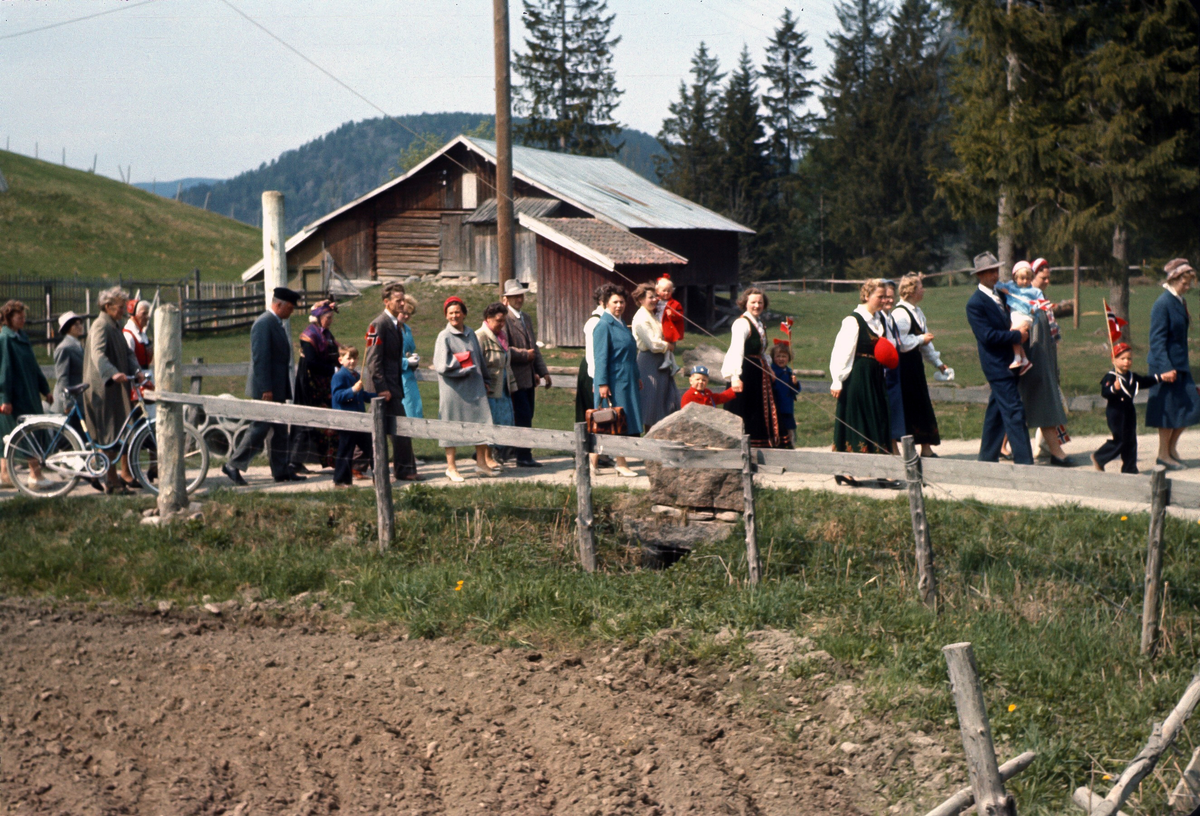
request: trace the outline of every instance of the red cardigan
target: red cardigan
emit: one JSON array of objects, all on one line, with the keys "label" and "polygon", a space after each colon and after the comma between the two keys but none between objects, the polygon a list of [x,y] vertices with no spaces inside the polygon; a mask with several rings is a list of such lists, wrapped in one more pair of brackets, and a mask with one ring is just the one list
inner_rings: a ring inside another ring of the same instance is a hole
[{"label": "red cardigan", "polygon": [[693,402],[696,402],[713,407],[731,401],[737,394],[729,388],[720,393],[716,393],[706,388],[699,392],[694,388],[688,388],[681,397],[681,407]]}]

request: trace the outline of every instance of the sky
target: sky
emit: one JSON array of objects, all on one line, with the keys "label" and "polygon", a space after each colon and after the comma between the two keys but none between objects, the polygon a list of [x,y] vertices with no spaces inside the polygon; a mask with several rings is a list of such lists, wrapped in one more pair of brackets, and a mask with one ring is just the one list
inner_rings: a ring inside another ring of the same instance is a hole
[{"label": "sky", "polygon": [[[346,123],[381,115],[377,109],[323,74],[237,13],[243,12],[388,114],[494,110],[491,1],[487,0],[124,0],[0,0],[0,147],[58,162],[66,151],[66,164],[119,179],[118,166],[131,169],[133,181],[170,180],[186,177],[228,178]],[[808,37],[819,77],[831,62],[826,40],[837,27],[833,0],[817,0],[810,6],[778,0],[608,0],[615,17],[612,34],[623,37],[613,57],[618,86],[625,91],[615,115],[622,124],[656,134],[702,40],[726,69],[734,66],[744,43],[760,66],[765,46],[785,6],[790,7]],[[512,47],[524,51],[519,1],[510,5]],[[29,33],[23,33],[90,15],[100,16]]]}]

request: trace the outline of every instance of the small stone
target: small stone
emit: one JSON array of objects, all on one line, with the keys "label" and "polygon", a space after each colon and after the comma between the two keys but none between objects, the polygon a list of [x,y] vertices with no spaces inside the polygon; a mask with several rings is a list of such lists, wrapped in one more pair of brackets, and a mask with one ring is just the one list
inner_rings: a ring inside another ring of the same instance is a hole
[{"label": "small stone", "polygon": [[736,523],[740,518],[740,514],[733,511],[723,511],[716,513],[715,517],[719,521],[731,523]]},{"label": "small stone", "polygon": [[862,745],[850,742],[843,742],[838,746],[841,751],[849,756],[854,756],[862,750]]},{"label": "small stone", "polygon": [[356,669],[360,665],[358,660],[351,660],[343,663],[343,668],[348,671]]},{"label": "small stone", "polygon": [[655,505],[651,507],[651,512],[656,514],[665,515],[677,518],[682,515],[681,511],[678,508],[666,505]]},{"label": "small stone", "polygon": [[33,619],[28,622],[28,625],[32,627],[35,626],[40,626],[42,623],[41,619]]},{"label": "small stone", "polygon": [[109,685],[112,687],[116,687],[120,685],[120,680],[115,678],[109,680]]},{"label": "small stone", "polygon": [[426,755],[427,759],[431,759],[436,753],[440,744],[436,741],[428,743],[426,750]]},{"label": "small stone", "polygon": [[206,611],[213,615],[219,616],[221,613],[221,608],[217,605],[213,603],[205,603],[202,608]]},{"label": "small stone", "polygon": [[170,600],[162,600],[157,602],[157,609],[159,613],[165,614],[171,611],[174,607],[174,602]]},{"label": "small stone", "polygon": [[652,757],[646,756],[635,762],[635,766],[639,772],[644,775],[648,775],[654,771],[657,767],[657,763]]},{"label": "small stone", "polygon": [[696,521],[710,521],[714,519],[714,513],[706,511],[688,511],[688,519]]},{"label": "small stone", "polygon": [[157,516],[159,511],[158,512],[157,506],[143,511],[141,515],[144,518],[149,518]]},{"label": "small stone", "polygon": [[424,667],[427,663],[423,660],[417,660],[413,665],[413,670],[418,670]]},{"label": "small stone", "polygon": [[733,767],[733,776],[738,779],[742,779],[746,776],[746,772],[743,768],[739,767]]}]

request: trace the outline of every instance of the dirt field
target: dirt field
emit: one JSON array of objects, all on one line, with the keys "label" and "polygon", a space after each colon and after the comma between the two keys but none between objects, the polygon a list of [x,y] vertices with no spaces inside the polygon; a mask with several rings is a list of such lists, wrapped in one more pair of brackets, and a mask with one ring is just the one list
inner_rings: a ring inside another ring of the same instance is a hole
[{"label": "dirt field", "polygon": [[[800,680],[759,681],[784,674],[771,663],[733,672],[669,667],[651,644],[627,651],[564,653],[501,649],[468,641],[412,641],[388,632],[354,633],[341,619],[272,621],[250,607],[220,613],[142,614],[40,608],[9,600],[0,609],[0,812],[51,814],[314,814],[366,812],[405,814],[857,814],[887,810],[853,766],[881,765],[890,749],[839,745],[824,728],[810,727],[793,743],[764,717],[733,702],[745,695],[783,694]],[[810,721],[846,716],[814,704]]]}]

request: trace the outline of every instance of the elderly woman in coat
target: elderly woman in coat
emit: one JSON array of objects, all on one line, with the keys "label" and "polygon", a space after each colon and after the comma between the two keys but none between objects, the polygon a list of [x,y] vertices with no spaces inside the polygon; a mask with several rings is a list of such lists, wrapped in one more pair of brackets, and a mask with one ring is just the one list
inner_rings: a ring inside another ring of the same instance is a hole
[{"label": "elderly woman in coat", "polygon": [[[593,403],[597,409],[606,405],[623,408],[625,414],[627,435],[640,436],[643,431],[640,392],[643,385],[640,379],[637,358],[637,345],[632,333],[622,320],[626,305],[626,294],[624,288],[613,284],[606,284],[602,287],[601,300],[604,310],[592,333],[592,348],[594,364]],[[615,457],[617,475],[633,478],[637,473],[629,468],[624,457]],[[597,461],[593,454],[592,467],[593,472]]]},{"label": "elderly woman in coat", "polygon": [[72,401],[66,398],[65,388],[83,383],[84,348],[79,338],[85,334],[83,319],[73,312],[68,311],[59,317],[59,334],[64,339],[54,348],[55,392],[55,404],[59,413],[66,414],[71,410]]},{"label": "elderly woman in coat", "polygon": [[1150,319],[1148,373],[1154,375],[1176,370],[1176,380],[1170,383],[1163,382],[1151,389],[1146,411],[1146,426],[1158,429],[1159,439],[1157,462],[1171,470],[1185,469],[1178,451],[1178,442],[1184,430],[1200,421],[1200,394],[1190,371],[1187,341],[1190,317],[1183,298],[1196,282],[1196,273],[1186,259],[1176,258],[1165,265],[1167,278],[1163,285],[1165,290],[1152,307]]},{"label": "elderly woman in coat", "polygon": [[[24,328],[27,310],[23,301],[9,300],[0,309],[0,439],[9,434],[18,424],[18,418],[25,415],[42,413],[42,398],[52,403],[50,387],[41,371]],[[51,486],[43,477],[39,465],[31,459],[29,478],[33,487],[38,489]],[[6,459],[0,459],[0,486],[13,487],[12,476],[9,472]]]},{"label": "elderly woman in coat", "polygon": [[[138,362],[126,343],[119,320],[124,315],[129,294],[118,286],[101,291],[98,301],[100,311],[92,325],[85,348],[84,381],[89,387],[82,396],[85,419],[93,440],[99,445],[108,445],[116,440],[125,421],[132,409],[129,382],[132,378],[141,383],[143,378]],[[125,492],[136,483],[129,470],[127,457],[121,456],[119,478],[115,466],[108,470],[105,487],[105,493]]]},{"label": "elderly woman in coat", "polygon": [[[448,326],[436,337],[433,359],[433,368],[439,376],[439,420],[493,425],[488,398],[490,380],[476,334],[466,328],[467,306],[458,296],[450,296],[443,304]],[[487,444],[476,436],[472,438],[439,440],[439,445],[445,449],[447,464],[446,476],[453,482],[464,481],[457,468],[457,446],[475,446],[477,471],[486,476],[497,476],[501,467],[494,459]]]}]

